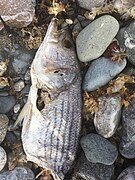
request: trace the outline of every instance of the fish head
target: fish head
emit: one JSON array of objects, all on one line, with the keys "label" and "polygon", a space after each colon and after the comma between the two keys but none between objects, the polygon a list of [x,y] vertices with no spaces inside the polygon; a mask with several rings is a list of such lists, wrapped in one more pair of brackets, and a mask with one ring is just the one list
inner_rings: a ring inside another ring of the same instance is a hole
[{"label": "fish head", "polygon": [[38,80],[38,85],[41,89],[45,89],[54,93],[56,92],[60,92],[69,88],[69,87],[75,80],[79,75],[79,70],[78,61],[76,55],[74,43],[73,43],[69,29],[66,27],[59,29],[59,22],[56,18],[51,21],[51,22],[49,26],[45,37],[43,41],[36,54],[34,61],[34,68],[33,73],[35,73]]}]

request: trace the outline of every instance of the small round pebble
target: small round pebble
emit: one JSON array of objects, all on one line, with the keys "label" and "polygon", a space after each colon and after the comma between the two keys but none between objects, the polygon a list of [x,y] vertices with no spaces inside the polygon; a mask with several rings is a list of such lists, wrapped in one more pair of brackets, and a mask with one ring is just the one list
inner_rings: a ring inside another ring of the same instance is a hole
[{"label": "small round pebble", "polygon": [[4,114],[0,114],[0,143],[2,143],[5,138],[7,132],[9,120],[7,116]]},{"label": "small round pebble", "polygon": [[105,15],[95,20],[82,30],[78,35],[76,39],[77,54],[80,61],[85,62],[87,62],[95,59],[101,56],[112,41],[113,39],[116,35],[119,29],[119,24],[117,20],[113,17],[109,15]]},{"label": "small round pebble", "polygon": [[77,167],[75,169],[75,174],[76,174],[82,178],[86,180],[111,180],[113,176],[114,172],[114,165],[106,165],[98,163],[92,163],[88,161],[83,153],[79,156],[79,159],[77,159]]},{"label": "small round pebble", "polygon": [[3,113],[1,114],[5,113],[4,114],[7,113],[14,107],[16,100],[14,96],[0,96],[0,113]]},{"label": "small round pebble", "polygon": [[121,115],[121,96],[118,94],[113,94],[115,95],[102,96],[98,98],[98,110],[95,114],[94,120],[94,124],[97,132],[104,137],[107,138],[111,137],[116,131],[119,124],[120,119]]},{"label": "small round pebble", "polygon": [[116,180],[135,180],[135,166],[129,166],[129,167],[122,171]]},{"label": "small round pebble", "polygon": [[125,157],[130,159],[135,158],[135,96],[130,102],[130,103],[127,107],[123,107],[122,116],[122,136],[120,142],[120,153]]},{"label": "small round pebble", "polygon": [[25,85],[24,81],[21,80],[17,82],[14,84],[14,89],[16,92],[20,92],[25,86]]},{"label": "small round pebble", "polygon": [[118,154],[117,148],[106,139],[99,135],[91,133],[81,138],[81,146],[86,156],[87,160],[93,163],[101,163],[106,165],[110,165],[114,163],[114,162],[117,158]]},{"label": "small round pebble", "polygon": [[0,145],[0,171],[3,169],[7,161],[7,156],[5,151]]},{"label": "small round pebble", "polygon": [[4,172],[0,174],[0,179],[8,180],[10,179],[14,180],[12,179],[19,180],[35,180],[34,174],[31,169],[27,168],[29,167],[22,166],[18,166],[20,167],[15,167],[14,170]]},{"label": "small round pebble", "polygon": [[88,91],[93,91],[105,85],[111,80],[125,68],[127,61],[126,63],[126,59],[125,59],[120,62],[115,62],[110,59],[109,59],[102,57],[95,60],[91,63],[89,68],[88,71],[87,71],[83,81],[83,90]]}]

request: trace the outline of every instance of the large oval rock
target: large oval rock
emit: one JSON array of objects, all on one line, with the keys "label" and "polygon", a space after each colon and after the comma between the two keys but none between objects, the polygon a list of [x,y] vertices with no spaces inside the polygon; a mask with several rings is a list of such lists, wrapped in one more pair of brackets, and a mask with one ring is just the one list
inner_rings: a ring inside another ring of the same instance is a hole
[{"label": "large oval rock", "polygon": [[3,169],[7,161],[7,156],[5,151],[0,145],[0,171]]},{"label": "large oval rock", "polygon": [[5,138],[7,132],[9,120],[7,116],[4,114],[0,114],[0,143],[2,143],[2,142]]},{"label": "large oval rock", "polygon": [[83,8],[89,10],[93,9],[92,8],[101,6],[106,2],[103,0],[77,0],[78,5]]},{"label": "large oval rock", "polygon": [[95,20],[82,30],[78,35],[76,41],[77,53],[79,60],[83,62],[87,62],[97,58],[101,56],[109,45],[113,39],[116,35],[119,29],[119,24],[117,20],[113,17],[109,15],[105,15]]},{"label": "large oval rock", "polygon": [[111,80],[125,68],[126,64],[126,59],[120,62],[115,62],[109,59],[102,57],[101,58],[94,60],[91,64],[85,76],[83,83],[83,90],[88,91],[93,91],[105,85]]},{"label": "large oval rock", "polygon": [[77,167],[75,168],[76,172],[75,173],[82,178],[86,180],[111,180],[113,176],[114,172],[114,165],[106,165],[98,163],[92,163],[87,160],[84,154],[81,154],[81,155],[77,161]]},{"label": "large oval rock", "polygon": [[131,166],[127,168],[121,172],[121,173],[116,180],[135,180],[135,166]]},{"label": "large oval rock", "polygon": [[134,66],[135,64],[135,30],[134,32],[135,26],[135,20],[133,21],[125,27],[121,29],[120,30],[117,36],[118,41],[119,39],[119,43],[121,47],[121,48],[125,49],[127,54],[127,60],[129,60],[131,64],[132,63]]},{"label": "large oval rock", "polygon": [[94,120],[94,124],[97,132],[104,137],[107,138],[111,137],[115,132],[118,126],[120,120],[121,114],[121,99],[120,95],[116,94],[113,95],[105,96],[98,97],[98,110],[95,114]]},{"label": "large oval rock", "polygon": [[[35,12],[35,10],[34,5],[33,5],[31,0],[9,0],[2,0],[0,3],[0,14],[5,22],[10,26],[18,27],[18,28],[27,26],[28,25],[32,22]],[[0,26],[2,26],[2,22],[0,20]]]},{"label": "large oval rock", "polygon": [[84,151],[84,152],[86,156],[87,160],[93,163],[101,163],[106,165],[110,165],[113,164],[116,159],[118,155],[117,148],[113,145],[106,139],[101,136],[100,136],[96,134],[91,133],[81,138],[81,146]]},{"label": "large oval rock", "polygon": [[134,97],[128,106],[123,108],[122,117],[122,135],[120,145],[120,153],[125,157],[130,159],[135,158],[135,99]]},{"label": "large oval rock", "polygon": [[7,171],[0,174],[0,179],[9,180],[9,179],[14,180],[35,180],[34,174],[31,169],[27,168],[29,167],[22,166],[18,166],[20,167],[15,167],[14,170],[10,171]]}]

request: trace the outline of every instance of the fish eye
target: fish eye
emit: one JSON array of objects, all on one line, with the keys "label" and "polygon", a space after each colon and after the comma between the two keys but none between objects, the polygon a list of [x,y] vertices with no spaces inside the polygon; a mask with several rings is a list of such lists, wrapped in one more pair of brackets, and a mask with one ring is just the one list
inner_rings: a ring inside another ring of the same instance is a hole
[{"label": "fish eye", "polygon": [[64,47],[68,48],[68,49],[72,48],[72,44],[69,40],[65,39],[63,42]]}]

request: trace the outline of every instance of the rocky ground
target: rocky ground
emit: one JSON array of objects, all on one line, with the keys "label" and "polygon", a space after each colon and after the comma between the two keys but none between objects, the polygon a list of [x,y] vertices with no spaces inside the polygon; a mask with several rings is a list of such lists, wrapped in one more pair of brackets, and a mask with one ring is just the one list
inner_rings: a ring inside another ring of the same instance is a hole
[{"label": "rocky ground", "polygon": [[45,35],[50,20],[55,16],[59,19],[69,24],[74,42],[76,46],[76,52],[80,63],[82,78],[82,95],[83,99],[82,128],[79,147],[74,165],[70,172],[67,175],[65,179],[70,180],[92,180],[135,180],[135,83],[135,11],[135,4],[134,0],[114,0],[110,1],[100,0],[95,1],[89,0],[59,0],[55,1],[47,0],[13,0],[3,0],[0,6],[1,18],[0,25],[0,144],[0,179],[13,179],[14,176],[17,180],[36,179],[42,180],[47,178],[44,172],[42,174],[42,169],[32,162],[27,162],[21,141],[21,123],[15,131],[10,131],[13,125],[27,99],[31,83],[30,79],[30,66],[35,54]]}]

